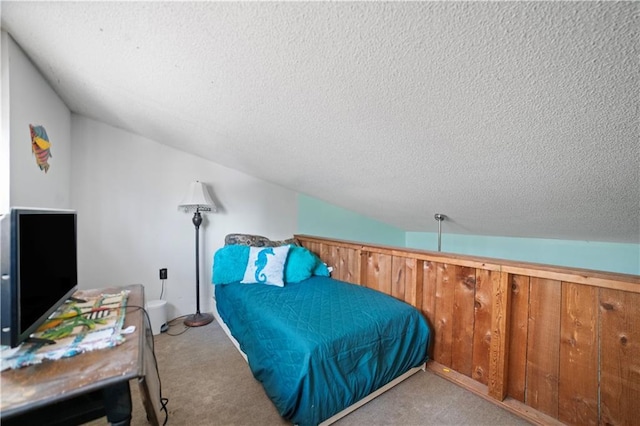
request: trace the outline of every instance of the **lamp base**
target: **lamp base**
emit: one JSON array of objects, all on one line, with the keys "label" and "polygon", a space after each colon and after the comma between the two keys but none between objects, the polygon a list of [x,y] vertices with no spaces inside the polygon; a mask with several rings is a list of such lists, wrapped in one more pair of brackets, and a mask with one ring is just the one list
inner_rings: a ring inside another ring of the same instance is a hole
[{"label": "lamp base", "polygon": [[212,314],[204,313],[197,312],[197,313],[187,316],[185,320],[184,319],[184,324],[189,327],[197,327],[206,325],[212,322],[214,318]]}]

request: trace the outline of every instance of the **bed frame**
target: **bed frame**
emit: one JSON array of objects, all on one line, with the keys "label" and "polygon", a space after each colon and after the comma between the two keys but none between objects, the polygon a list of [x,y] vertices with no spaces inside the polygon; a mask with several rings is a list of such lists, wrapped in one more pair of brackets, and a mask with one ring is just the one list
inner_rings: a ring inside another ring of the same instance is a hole
[{"label": "bed frame", "polygon": [[[395,386],[408,378],[417,372],[426,370],[426,363],[422,365],[411,369],[372,393],[324,421],[319,426],[327,426],[339,420]],[[213,297],[214,307],[213,313],[216,320],[225,333],[246,361],[248,362],[246,354],[242,351],[238,342],[232,335],[226,323],[223,321],[218,312],[215,297]]]},{"label": "bed frame", "polygon": [[301,235],[295,235],[301,244],[316,254],[333,269],[332,278],[376,289],[405,301],[421,310],[429,322],[433,331],[428,368],[435,373],[536,424],[637,424],[639,411],[636,404],[640,396],[640,276],[501,260],[360,243]]}]

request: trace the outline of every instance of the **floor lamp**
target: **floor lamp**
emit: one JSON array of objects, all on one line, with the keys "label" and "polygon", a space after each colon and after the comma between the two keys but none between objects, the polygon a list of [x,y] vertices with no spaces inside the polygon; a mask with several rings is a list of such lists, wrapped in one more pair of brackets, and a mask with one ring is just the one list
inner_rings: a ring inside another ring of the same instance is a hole
[{"label": "floor lamp", "polygon": [[200,181],[195,181],[190,184],[187,195],[179,206],[186,212],[194,211],[192,221],[195,227],[196,290],[196,313],[188,316],[184,321],[185,326],[194,327],[207,325],[213,321],[213,316],[208,313],[200,313],[199,282],[199,228],[202,221],[201,211],[216,211],[216,207],[209,194],[205,186]]}]

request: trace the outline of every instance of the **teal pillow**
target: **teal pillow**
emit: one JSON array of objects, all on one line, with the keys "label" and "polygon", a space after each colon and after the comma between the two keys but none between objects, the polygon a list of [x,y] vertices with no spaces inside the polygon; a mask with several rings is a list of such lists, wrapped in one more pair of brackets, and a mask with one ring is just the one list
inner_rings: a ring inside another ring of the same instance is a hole
[{"label": "teal pillow", "polygon": [[243,279],[247,265],[249,256],[249,246],[237,245],[228,245],[217,250],[214,255],[212,275],[212,280],[213,284],[226,284],[235,282],[239,282]]},{"label": "teal pillow", "polygon": [[293,282],[300,282],[312,276],[314,270],[319,260],[314,254],[307,249],[303,247],[291,245],[285,267],[284,276],[284,280],[286,283]]},{"label": "teal pillow", "polygon": [[319,259],[318,258],[318,262],[316,266],[313,271],[313,275],[320,276],[324,276],[328,277],[330,276],[330,272],[328,269],[327,265]]}]

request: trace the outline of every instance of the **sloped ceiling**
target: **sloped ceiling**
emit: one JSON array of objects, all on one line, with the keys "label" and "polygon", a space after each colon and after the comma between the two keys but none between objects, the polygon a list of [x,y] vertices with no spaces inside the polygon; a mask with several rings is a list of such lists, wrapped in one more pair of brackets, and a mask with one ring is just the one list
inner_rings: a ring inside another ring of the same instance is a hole
[{"label": "sloped ceiling", "polygon": [[17,41],[73,112],[104,122],[409,231],[437,231],[436,212],[449,216],[442,229],[454,233],[640,243],[639,10],[638,2],[283,2],[1,2],[2,26]]}]

